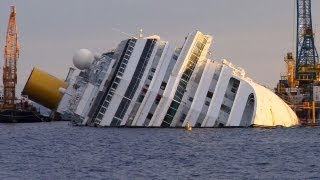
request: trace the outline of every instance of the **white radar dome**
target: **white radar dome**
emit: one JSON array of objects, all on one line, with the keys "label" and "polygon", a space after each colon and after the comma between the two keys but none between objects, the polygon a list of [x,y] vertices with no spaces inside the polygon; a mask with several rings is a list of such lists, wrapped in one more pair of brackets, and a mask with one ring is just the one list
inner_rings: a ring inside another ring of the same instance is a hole
[{"label": "white radar dome", "polygon": [[81,49],[77,51],[76,51],[73,57],[73,62],[74,66],[80,70],[82,70],[90,68],[91,65],[94,60],[94,56],[92,52],[87,49]]}]

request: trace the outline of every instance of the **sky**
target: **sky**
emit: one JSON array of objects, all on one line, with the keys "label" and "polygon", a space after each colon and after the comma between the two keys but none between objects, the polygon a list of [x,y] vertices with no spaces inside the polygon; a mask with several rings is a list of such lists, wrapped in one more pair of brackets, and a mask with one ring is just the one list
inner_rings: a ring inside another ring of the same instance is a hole
[{"label": "sky", "polygon": [[[97,54],[105,52],[116,47],[120,41],[128,37],[112,29],[116,28],[131,35],[137,35],[141,27],[145,36],[157,34],[163,39],[181,47],[186,35],[196,29],[214,37],[214,43],[211,48],[211,60],[227,59],[237,66],[244,68],[250,78],[261,84],[271,88],[276,85],[281,73],[285,73],[285,65],[283,60],[285,53],[293,50],[295,39],[295,0],[176,0],[53,0],[0,0],[0,54],[4,54],[5,37],[11,5],[15,5],[17,9],[17,17],[19,32],[19,38],[21,49],[18,64],[18,80],[17,91],[21,92],[30,74],[33,67],[37,67],[63,80],[68,72],[68,67],[73,66],[72,57],[75,51],[82,48],[86,48]],[[313,21],[316,38],[316,43],[319,48],[320,19],[320,1],[313,0]],[[0,55],[0,65],[2,70],[4,60],[3,55]]]}]

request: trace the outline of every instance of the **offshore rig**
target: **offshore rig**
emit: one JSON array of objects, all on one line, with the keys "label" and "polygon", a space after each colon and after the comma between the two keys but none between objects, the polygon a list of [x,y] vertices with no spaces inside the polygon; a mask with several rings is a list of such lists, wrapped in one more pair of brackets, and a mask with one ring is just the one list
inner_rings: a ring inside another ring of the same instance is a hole
[{"label": "offshore rig", "polygon": [[320,112],[320,71],[319,56],[316,49],[312,20],[311,0],[296,0],[296,10],[297,14],[296,25],[296,44],[295,57],[291,51],[287,53],[284,59],[287,67],[287,72],[281,75],[281,78],[275,89],[276,94],[277,94],[291,106],[298,116],[302,124],[309,125],[314,125],[319,124]]},{"label": "offshore rig", "polygon": [[17,72],[17,62],[19,57],[19,53],[20,49],[18,39],[18,34],[16,18],[16,10],[15,6],[11,6],[11,11],[7,30],[6,39],[5,51],[4,56],[5,59],[3,67],[3,94],[0,98],[0,122],[4,122],[8,123],[13,122],[39,122],[43,120],[43,117],[38,113],[34,107],[30,105],[27,97],[23,97],[19,100],[16,96]]}]

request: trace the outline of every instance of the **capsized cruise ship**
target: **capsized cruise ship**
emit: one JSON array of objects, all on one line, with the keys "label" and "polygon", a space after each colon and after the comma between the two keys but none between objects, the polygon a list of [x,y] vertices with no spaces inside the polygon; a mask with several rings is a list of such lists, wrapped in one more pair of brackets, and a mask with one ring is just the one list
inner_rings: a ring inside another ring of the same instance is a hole
[{"label": "capsized cruise ship", "polygon": [[116,127],[120,126],[129,127],[183,127],[189,124],[193,127],[226,127],[275,126],[283,126],[288,127],[298,125],[299,121],[296,115],[289,106],[270,90],[256,83],[248,77],[243,69],[226,60],[216,61],[208,58],[210,46],[213,42],[212,36],[196,31],[188,34],[181,48],[162,40],[157,35],[143,38],[131,38],[124,40],[112,51],[99,55],[94,55],[86,49],[79,50],[73,57],[74,66],[80,70],[80,74],[68,80],[68,86],[56,87],[63,94],[54,109],[65,120],[71,120],[74,124],[101,127]]}]

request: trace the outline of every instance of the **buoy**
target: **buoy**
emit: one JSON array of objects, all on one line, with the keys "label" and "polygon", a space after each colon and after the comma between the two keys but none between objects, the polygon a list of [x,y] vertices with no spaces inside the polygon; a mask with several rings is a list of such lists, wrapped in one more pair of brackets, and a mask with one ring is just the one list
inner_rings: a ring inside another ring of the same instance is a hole
[{"label": "buoy", "polygon": [[192,128],[189,122],[187,122],[185,128],[187,131],[192,131]]}]

